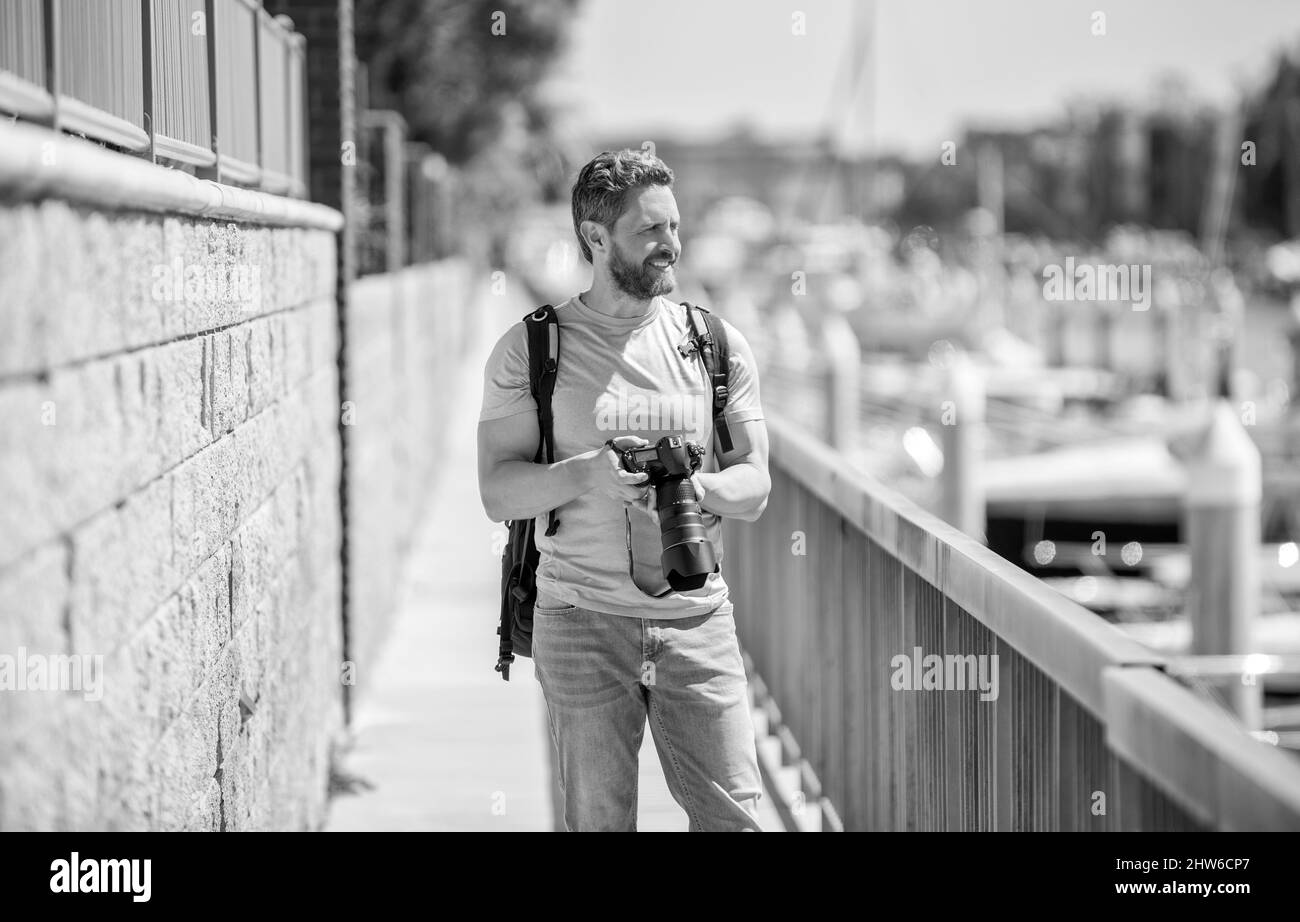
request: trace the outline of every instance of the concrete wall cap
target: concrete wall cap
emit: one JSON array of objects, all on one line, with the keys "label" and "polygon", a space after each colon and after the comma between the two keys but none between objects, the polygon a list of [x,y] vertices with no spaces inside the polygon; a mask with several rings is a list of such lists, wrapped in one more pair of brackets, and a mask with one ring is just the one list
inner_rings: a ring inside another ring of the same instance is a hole
[{"label": "concrete wall cap", "polygon": [[56,198],[109,209],[184,214],[233,222],[337,230],[343,226],[343,214],[328,206],[221,184],[102,148],[98,145],[38,126],[0,123],[0,197],[21,200]]}]

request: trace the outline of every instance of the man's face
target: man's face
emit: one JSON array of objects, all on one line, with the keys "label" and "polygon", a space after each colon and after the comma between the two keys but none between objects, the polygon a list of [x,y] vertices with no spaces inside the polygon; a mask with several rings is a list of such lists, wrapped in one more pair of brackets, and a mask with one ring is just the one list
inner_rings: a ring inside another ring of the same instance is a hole
[{"label": "man's face", "polygon": [[636,191],[629,196],[627,207],[612,229],[608,266],[613,283],[623,292],[641,301],[672,292],[676,283],[674,266],[681,252],[678,230],[680,220],[673,192],[666,186],[651,186]]}]

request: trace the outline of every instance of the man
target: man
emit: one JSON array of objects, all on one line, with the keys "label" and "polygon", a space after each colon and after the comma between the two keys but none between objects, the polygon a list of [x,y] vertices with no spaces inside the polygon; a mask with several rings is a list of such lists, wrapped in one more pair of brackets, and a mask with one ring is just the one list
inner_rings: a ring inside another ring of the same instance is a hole
[{"label": "man", "polygon": [[478,433],[478,473],[483,506],[494,522],[541,516],[556,507],[561,525],[547,538],[544,518],[535,535],[540,554],[532,644],[535,671],[546,699],[559,766],[566,826],[571,830],[635,830],[639,754],[647,717],[669,788],[696,830],[759,830],[754,815],[761,787],[746,688],[727,585],[717,572],[698,590],[676,592],[669,589],[660,565],[661,538],[647,475],[625,472],[606,440],[622,448],[646,445],[672,433],[710,447],[694,478],[709,539],[722,560],[720,516],[757,520],[770,490],[768,447],[753,356],[744,338],[729,325],[729,399],[725,412],[734,445],[725,455],[713,439],[712,403],[699,356],[684,348],[691,330],[685,309],[665,296],[675,288],[674,267],[681,253],[672,171],[654,154],[625,150],[600,154],[581,170],[572,192],[573,223],[583,255],[593,266],[592,288],[556,307],[560,331],[560,359],[553,399],[556,464],[534,464],[540,438],[535,402],[529,391],[527,330],[518,322],[499,340],[485,368],[485,388]]}]

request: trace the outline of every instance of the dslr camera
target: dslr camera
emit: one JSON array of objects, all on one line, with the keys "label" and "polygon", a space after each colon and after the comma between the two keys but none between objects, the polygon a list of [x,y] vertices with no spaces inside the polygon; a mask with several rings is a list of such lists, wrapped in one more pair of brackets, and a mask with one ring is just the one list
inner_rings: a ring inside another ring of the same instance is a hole
[{"label": "dslr camera", "polygon": [[705,450],[699,443],[676,436],[664,436],[656,444],[638,448],[619,450],[609,443],[619,455],[622,467],[632,473],[649,473],[649,484],[655,488],[663,551],[661,561],[665,577],[673,590],[684,591],[702,588],[710,574],[718,569],[713,547],[707,536],[697,495],[689,478],[700,466]]}]

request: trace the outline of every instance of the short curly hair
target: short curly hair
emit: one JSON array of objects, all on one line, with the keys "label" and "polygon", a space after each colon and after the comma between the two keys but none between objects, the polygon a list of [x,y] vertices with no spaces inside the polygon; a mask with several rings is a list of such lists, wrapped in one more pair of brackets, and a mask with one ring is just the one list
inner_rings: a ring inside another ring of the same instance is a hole
[{"label": "short curly hair", "polygon": [[591,248],[582,237],[580,229],[582,221],[590,220],[611,228],[624,211],[627,194],[636,189],[651,186],[672,186],[674,179],[673,171],[656,155],[645,150],[622,149],[618,151],[602,151],[580,170],[572,190],[572,212],[574,231],[585,259],[589,262],[593,262]]}]

